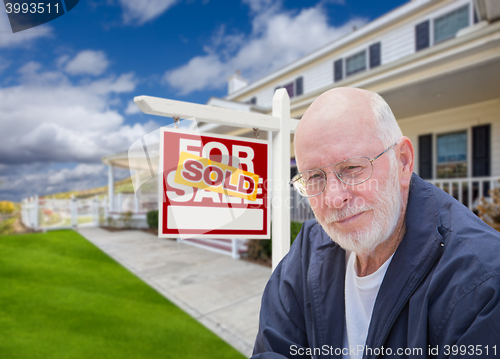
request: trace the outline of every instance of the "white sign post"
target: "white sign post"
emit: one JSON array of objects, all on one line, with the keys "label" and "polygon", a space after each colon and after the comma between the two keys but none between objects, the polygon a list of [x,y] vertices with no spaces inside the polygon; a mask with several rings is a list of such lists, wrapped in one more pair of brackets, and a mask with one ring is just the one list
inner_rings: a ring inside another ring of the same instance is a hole
[{"label": "white sign post", "polygon": [[299,121],[294,119],[290,119],[290,102],[286,89],[278,89],[275,93],[273,100],[273,116],[204,105],[146,96],[138,96],[133,99],[143,113],[167,117],[176,117],[185,119],[194,117],[198,121],[245,128],[259,128],[260,131],[273,131],[272,158],[272,194],[271,205],[273,246],[272,247],[273,256],[272,260],[273,270],[288,251],[290,246],[290,210],[289,206],[290,188],[288,184],[290,177],[290,134],[294,133]]}]

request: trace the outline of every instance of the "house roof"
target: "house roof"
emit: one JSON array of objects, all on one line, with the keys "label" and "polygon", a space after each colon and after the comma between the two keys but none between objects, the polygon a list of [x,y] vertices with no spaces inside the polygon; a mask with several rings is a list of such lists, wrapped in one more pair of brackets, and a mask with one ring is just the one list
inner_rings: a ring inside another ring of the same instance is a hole
[{"label": "house roof", "polygon": [[407,3],[378,18],[353,32],[340,38],[305,56],[269,74],[245,87],[226,96],[226,99],[230,100],[234,99],[267,83],[299,68],[307,64],[316,60],[340,47],[355,41],[370,33],[380,29],[400,20],[427,6],[434,4],[437,0],[412,0]]}]

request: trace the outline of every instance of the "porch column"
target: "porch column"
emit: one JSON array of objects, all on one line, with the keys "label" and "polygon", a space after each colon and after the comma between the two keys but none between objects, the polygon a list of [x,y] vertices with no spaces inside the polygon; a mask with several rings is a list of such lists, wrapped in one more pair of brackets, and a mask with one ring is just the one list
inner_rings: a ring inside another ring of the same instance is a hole
[{"label": "porch column", "polygon": [[71,219],[71,227],[76,228],[78,224],[78,205],[77,200],[74,195],[71,195],[70,205]]},{"label": "porch column", "polygon": [[[135,208],[134,206],[135,213],[139,213],[139,202],[138,198],[139,192],[139,188],[136,189],[134,188],[135,189],[134,194],[134,202]],[[136,180],[135,182],[137,187],[139,186],[140,180],[140,175],[138,170],[135,170],[135,176]]]},{"label": "porch column", "polygon": [[39,199],[37,194],[33,199],[34,203],[33,204],[33,212],[32,223],[33,229],[38,230],[39,228]]},{"label": "porch column", "polygon": [[109,164],[108,169],[108,198],[109,204],[108,209],[109,207],[109,212],[113,212],[114,194],[114,173],[113,166]]}]

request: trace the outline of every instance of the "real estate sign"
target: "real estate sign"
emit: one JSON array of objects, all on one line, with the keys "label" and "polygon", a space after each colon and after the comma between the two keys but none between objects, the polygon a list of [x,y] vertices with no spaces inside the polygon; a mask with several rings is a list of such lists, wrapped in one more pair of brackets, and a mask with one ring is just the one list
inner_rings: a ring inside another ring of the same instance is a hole
[{"label": "real estate sign", "polygon": [[267,141],[263,140],[226,136],[216,134],[198,133],[168,128],[162,128],[160,132],[160,157],[159,170],[163,175],[160,181],[159,212],[159,236],[173,238],[245,238],[268,239],[270,235],[270,215],[268,207],[269,150]]}]

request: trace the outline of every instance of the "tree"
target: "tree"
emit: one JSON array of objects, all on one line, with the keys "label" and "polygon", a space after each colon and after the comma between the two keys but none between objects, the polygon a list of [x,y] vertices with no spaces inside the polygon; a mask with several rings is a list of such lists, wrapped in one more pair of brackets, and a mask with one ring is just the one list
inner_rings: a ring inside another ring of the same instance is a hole
[{"label": "tree", "polygon": [[10,214],[14,212],[14,205],[12,202],[6,201],[0,201],[0,213],[5,214]]}]

